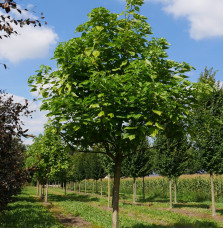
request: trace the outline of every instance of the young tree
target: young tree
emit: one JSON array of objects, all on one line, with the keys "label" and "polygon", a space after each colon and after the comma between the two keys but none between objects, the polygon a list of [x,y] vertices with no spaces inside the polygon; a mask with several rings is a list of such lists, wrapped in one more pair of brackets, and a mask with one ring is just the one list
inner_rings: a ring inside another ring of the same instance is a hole
[{"label": "young tree", "polygon": [[[155,140],[154,145],[156,147],[155,158],[155,167],[157,173],[163,176],[168,177],[169,181],[170,199],[170,208],[172,208],[172,180],[174,180],[175,194],[175,203],[177,202],[176,191],[176,182],[178,177],[184,173],[186,168],[187,168],[189,156],[188,149],[189,149],[189,145],[188,140],[186,136],[186,133],[182,131],[178,131],[173,135],[171,135],[170,131],[167,130],[166,131],[167,135],[162,134],[158,134],[158,135]],[[171,131],[174,131],[173,130],[171,127]]]},{"label": "young tree", "polygon": [[[139,145],[137,150],[135,154],[126,158],[123,162],[122,172],[124,176],[129,176],[133,177],[133,203],[137,202],[136,201],[136,178],[139,177],[143,177],[143,178],[147,175],[151,174],[153,171],[153,162],[151,154],[151,151],[147,148],[149,148],[149,143],[147,137],[142,143],[142,145]],[[145,200],[144,180],[143,182],[143,199]]]},{"label": "young tree", "polygon": [[34,139],[34,143],[28,147],[27,153],[27,157],[26,166],[28,167],[35,166],[37,171],[36,173],[37,179],[42,185],[45,184],[47,185],[45,200],[47,203],[48,189],[48,185],[49,179],[53,176],[57,176],[66,171],[69,167],[69,156],[65,144],[59,135],[57,135],[55,129],[50,125],[46,125],[45,128],[44,135],[40,135]]},{"label": "young tree", "polygon": [[199,96],[199,101],[198,105],[194,108],[192,117],[192,121],[196,130],[196,134],[194,136],[194,148],[199,155],[201,162],[201,166],[204,171],[210,174],[211,185],[212,207],[212,215],[215,216],[216,214],[214,192],[213,174],[223,174],[223,146],[222,142],[223,132],[223,118],[222,120],[223,112],[223,89],[219,82],[215,81],[215,76],[216,72],[213,72],[212,67],[209,71],[206,67],[204,71],[200,76],[199,81],[200,83],[209,85],[209,93],[207,93],[205,89],[204,93]]},{"label": "young tree", "polygon": [[74,174],[72,174],[74,181],[79,183],[79,194],[80,192],[80,182],[86,178],[87,177],[86,175],[86,171],[84,165],[84,154],[78,153],[76,154],[74,154],[72,160],[72,173]]},{"label": "young tree", "polygon": [[[58,69],[52,72],[49,66],[41,66],[36,75],[30,77],[29,84],[33,87],[32,92],[38,86],[43,97],[42,109],[48,110],[58,128],[66,141],[74,150],[82,152],[96,152],[110,156],[114,163],[113,220],[113,227],[118,227],[119,195],[119,190],[122,161],[128,156],[135,153],[138,145],[143,141],[146,135],[154,137],[165,121],[176,122],[187,115],[191,102],[191,83],[186,80],[185,72],[190,71],[191,67],[187,64],[168,60],[166,50],[169,45],[164,38],[157,39],[153,38],[149,40],[148,36],[152,34],[150,25],[146,22],[146,18],[138,13],[143,0],[127,0],[125,12],[119,14],[113,13],[102,7],[93,9],[89,15],[89,20],[75,30],[80,33],[80,37],[76,37],[67,42],[60,43],[55,52],[54,57],[58,64]],[[93,146],[103,145],[104,151],[93,151]],[[52,86],[44,86],[50,82]]]},{"label": "young tree", "polygon": [[0,211],[4,210],[9,202],[11,201],[13,195],[17,194],[26,180],[26,174],[24,168],[24,158],[25,148],[23,144],[22,146],[21,136],[26,136],[26,132],[29,130],[23,130],[22,125],[21,116],[30,116],[30,111],[28,111],[28,101],[23,105],[19,103],[15,103],[12,96],[10,96],[2,91],[0,91],[0,162],[0,190],[1,194],[0,201]]}]

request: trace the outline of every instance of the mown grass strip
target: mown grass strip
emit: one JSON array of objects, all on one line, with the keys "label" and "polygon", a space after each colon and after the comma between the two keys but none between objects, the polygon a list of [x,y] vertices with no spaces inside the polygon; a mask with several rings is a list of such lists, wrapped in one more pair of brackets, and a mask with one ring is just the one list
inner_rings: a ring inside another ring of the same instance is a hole
[{"label": "mown grass strip", "polygon": [[16,197],[15,198],[15,202],[9,204],[8,207],[9,211],[5,211],[5,215],[0,216],[0,227],[3,228],[43,228],[47,227],[54,228],[64,228],[64,226],[59,223],[43,205],[30,195],[31,191],[27,188],[23,190],[21,194]]},{"label": "mown grass strip", "polygon": [[[201,228],[205,227],[212,228],[221,227],[221,223],[217,223],[216,221],[208,219],[202,219],[190,217],[173,212],[172,211],[160,210],[144,206],[140,206],[129,204],[124,203],[120,203],[120,223],[121,227],[180,227],[194,227]],[[63,196],[63,191],[60,189],[51,189],[51,198],[54,202],[58,203],[67,210],[74,213],[78,214],[85,219],[94,223],[99,224],[103,227],[111,227],[111,212],[102,211],[106,208],[107,203],[105,199],[100,199],[96,197],[92,196],[84,195],[77,195],[69,192],[67,196]]]}]

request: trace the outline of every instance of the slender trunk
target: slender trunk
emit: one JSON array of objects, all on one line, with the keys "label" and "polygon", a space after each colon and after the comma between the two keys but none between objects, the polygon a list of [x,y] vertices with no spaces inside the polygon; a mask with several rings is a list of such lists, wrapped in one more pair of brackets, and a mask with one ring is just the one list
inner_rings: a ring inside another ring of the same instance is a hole
[{"label": "slender trunk", "polygon": [[214,192],[214,188],[213,175],[214,174],[210,173],[211,185],[211,191],[212,205],[212,216],[216,216],[215,200]]},{"label": "slender trunk", "polygon": [[42,184],[40,184],[40,197],[42,200],[42,194],[43,196],[42,191]]},{"label": "slender trunk", "polygon": [[79,194],[81,190],[81,185],[79,181]]},{"label": "slender trunk", "polygon": [[39,196],[39,180],[37,180],[37,196]]},{"label": "slender trunk", "polygon": [[170,205],[170,209],[172,209],[172,181],[170,177],[169,182],[169,191]]},{"label": "slender trunk", "polygon": [[101,196],[103,196],[103,188],[102,183],[103,185],[102,180],[102,178],[99,180],[101,180],[100,184],[101,182],[101,187],[100,185],[101,189]]},{"label": "slender trunk", "polygon": [[136,179],[137,178],[133,177],[133,203],[136,203]]},{"label": "slender trunk", "polygon": [[45,201],[46,202],[48,202],[48,179],[47,177],[46,188]]},{"label": "slender trunk", "polygon": [[44,184],[40,186],[42,186],[42,188],[41,199],[45,198],[44,197]]},{"label": "slender trunk", "polygon": [[92,193],[94,196],[94,178],[93,181]]},{"label": "slender trunk", "polygon": [[64,190],[66,192],[64,192],[66,196],[67,189],[67,185],[65,180],[64,185]]},{"label": "slender trunk", "polygon": [[177,178],[175,178],[174,183],[174,203],[177,204]]},{"label": "slender trunk", "polygon": [[87,191],[86,188],[87,190],[86,178],[85,179],[85,194]]},{"label": "slender trunk", "polygon": [[74,190],[72,191],[76,192],[76,182],[74,182]]},{"label": "slender trunk", "polygon": [[98,184],[96,179],[96,195],[98,191]]},{"label": "slender trunk", "polygon": [[113,208],[112,221],[112,228],[118,228],[118,223],[119,205],[119,191],[120,183],[121,169],[121,165],[122,161],[119,159],[120,160],[116,160],[114,172],[114,184],[113,191],[112,204]]},{"label": "slender trunk", "polygon": [[144,177],[143,175],[142,184],[142,191],[143,197],[143,201],[145,201],[145,182]]},{"label": "slender trunk", "polygon": [[108,174],[108,208],[110,208],[110,174]]}]

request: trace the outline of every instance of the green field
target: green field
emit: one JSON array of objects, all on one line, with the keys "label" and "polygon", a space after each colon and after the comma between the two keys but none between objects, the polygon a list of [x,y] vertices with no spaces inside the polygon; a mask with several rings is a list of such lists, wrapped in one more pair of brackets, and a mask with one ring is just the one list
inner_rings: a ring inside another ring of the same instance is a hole
[{"label": "green field", "polygon": [[[9,228],[18,227],[56,227],[95,227],[93,228],[102,227],[107,228],[111,227],[111,209],[107,207],[107,201],[106,197],[99,197],[99,195],[82,194],[78,194],[68,190],[66,195],[64,195],[64,191],[60,188],[49,188],[49,203],[45,205],[35,197],[36,189],[35,187],[26,187],[20,195],[15,198],[15,202],[11,203],[8,208],[9,210],[5,212],[5,215],[1,217],[0,227],[5,227]],[[211,201],[193,202],[182,202],[175,204],[172,210],[168,210],[168,199],[164,200],[150,201],[150,203],[138,203],[137,205],[133,205],[129,199],[120,201],[120,227],[131,228],[129,227],[137,228],[146,227],[150,228],[155,227],[209,227],[223,227],[223,203],[219,202],[216,205],[218,209],[216,218],[212,218],[210,209]],[[76,218],[81,219],[81,223],[75,223],[72,225],[72,219],[70,223],[58,222],[58,214],[70,218]],[[83,221],[90,222],[86,225],[84,225]]]}]

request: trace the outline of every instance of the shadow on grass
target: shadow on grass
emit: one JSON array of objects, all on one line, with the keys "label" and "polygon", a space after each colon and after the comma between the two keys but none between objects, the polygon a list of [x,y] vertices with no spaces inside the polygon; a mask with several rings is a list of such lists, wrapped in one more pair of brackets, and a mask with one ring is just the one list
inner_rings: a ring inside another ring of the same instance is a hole
[{"label": "shadow on grass", "polygon": [[164,226],[152,224],[153,225],[145,225],[141,223],[134,225],[130,227],[125,227],[128,228],[161,228],[164,227],[162,228],[167,227],[173,227],[171,226]]},{"label": "shadow on grass", "polygon": [[219,227],[216,223],[212,222],[207,222],[197,221],[193,223],[183,223],[183,222],[172,224],[174,225],[159,225],[153,224],[149,225],[145,225],[141,223],[134,225],[130,227],[125,227],[128,228],[161,228],[170,227],[174,228],[172,227],[181,228],[217,228]]},{"label": "shadow on grass", "polygon": [[161,198],[156,199],[158,198],[156,198],[150,197],[152,198],[148,197],[150,198],[146,198],[144,201],[142,198],[137,199],[137,202],[144,203],[156,202],[161,203],[167,203],[170,201],[164,198],[163,199]]},{"label": "shadow on grass", "polygon": [[49,201],[58,202],[64,201],[68,201],[73,200],[81,202],[98,202],[100,199],[99,198],[86,195],[79,195],[73,194],[65,195],[49,194]]},{"label": "shadow on grass", "polygon": [[0,222],[0,227],[3,228],[12,228],[16,227],[27,228],[33,227],[37,228],[44,227],[61,227],[58,223],[56,219],[40,204],[33,198],[25,194],[22,194],[22,195],[15,198],[17,200],[13,203],[9,204],[8,209],[3,217],[1,217]]},{"label": "shadow on grass", "polygon": [[193,204],[185,203],[187,204],[183,203],[178,203],[180,204],[174,204],[173,207],[176,208],[200,208],[209,209],[210,207],[206,204]]},{"label": "shadow on grass", "polygon": [[216,209],[216,212],[220,214],[221,215],[223,215],[223,209]]}]

